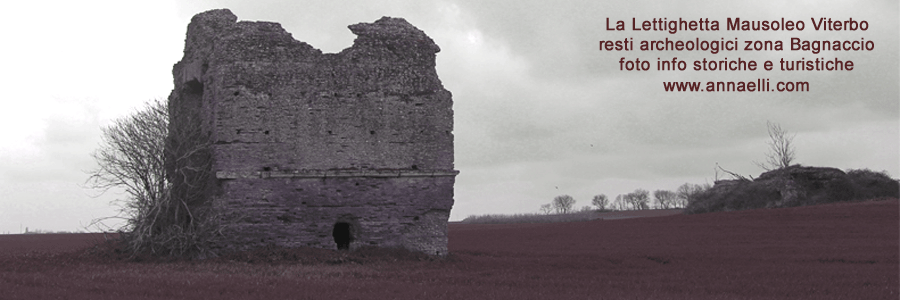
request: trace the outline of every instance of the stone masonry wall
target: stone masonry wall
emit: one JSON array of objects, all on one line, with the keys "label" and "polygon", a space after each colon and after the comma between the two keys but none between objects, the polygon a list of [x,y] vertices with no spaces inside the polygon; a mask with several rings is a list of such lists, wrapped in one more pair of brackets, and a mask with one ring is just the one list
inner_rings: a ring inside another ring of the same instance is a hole
[{"label": "stone masonry wall", "polygon": [[240,21],[228,9],[208,11],[195,16],[189,24],[183,59],[174,66],[175,89],[170,97],[170,109],[180,113],[172,117],[193,119],[208,134],[212,149],[212,171],[216,176],[216,189],[206,197],[242,220],[231,227],[225,249],[246,249],[264,245],[335,247],[331,234],[336,222],[350,223],[353,240],[351,248],[364,245],[399,246],[434,254],[446,254],[446,224],[453,201],[453,184],[457,171],[453,170],[453,118],[451,93],[444,89],[435,71],[435,55],[440,49],[427,35],[402,19],[385,17],[375,22],[348,26],[358,36],[353,45],[337,54],[325,54],[305,43],[297,41],[277,23]]}]

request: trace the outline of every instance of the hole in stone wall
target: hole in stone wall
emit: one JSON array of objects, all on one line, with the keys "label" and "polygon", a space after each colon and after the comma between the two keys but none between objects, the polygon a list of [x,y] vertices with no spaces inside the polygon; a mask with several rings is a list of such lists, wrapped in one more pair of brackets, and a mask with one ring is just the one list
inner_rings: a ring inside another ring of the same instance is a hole
[{"label": "hole in stone wall", "polygon": [[189,93],[202,95],[203,91],[203,83],[195,79],[187,82],[185,87],[187,92]]},{"label": "hole in stone wall", "polygon": [[370,131],[370,134],[373,135],[375,134],[375,131]]},{"label": "hole in stone wall", "polygon": [[237,96],[241,93],[239,91],[235,91],[233,94],[235,96]]},{"label": "hole in stone wall", "polygon": [[351,233],[351,224],[344,222],[335,223],[333,231],[333,237],[336,244],[338,250],[349,250],[350,243],[353,241],[353,237]]},{"label": "hole in stone wall", "polygon": [[263,170],[266,171],[271,171],[271,167],[264,167]]},{"label": "hole in stone wall", "polygon": [[421,217],[417,216],[413,218],[414,221],[418,221],[420,218]]},{"label": "hole in stone wall", "polygon": [[417,165],[412,165],[411,168],[413,170],[418,170],[418,169]]},{"label": "hole in stone wall", "polygon": [[270,133],[267,129],[265,132],[264,130],[264,134],[267,135]]}]

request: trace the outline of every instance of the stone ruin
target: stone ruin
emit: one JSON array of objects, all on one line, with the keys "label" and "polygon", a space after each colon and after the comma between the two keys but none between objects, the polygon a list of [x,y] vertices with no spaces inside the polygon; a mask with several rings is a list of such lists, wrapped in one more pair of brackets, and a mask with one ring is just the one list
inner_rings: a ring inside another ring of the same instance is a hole
[{"label": "stone ruin", "polygon": [[884,174],[865,170],[850,170],[848,173],[836,168],[793,165],[761,173],[756,179],[739,178],[741,179],[716,181],[714,186],[705,192],[685,210],[689,213],[700,213],[716,211],[804,206],[846,201],[859,201],[884,197],[893,198],[900,196],[900,183]]},{"label": "stone ruin", "polygon": [[[195,125],[202,134],[189,138],[170,137],[170,143],[206,143],[207,149],[209,183],[200,191],[203,202],[219,208],[229,216],[238,216],[223,234],[224,241],[215,247],[225,250],[244,250],[270,245],[290,247],[308,246],[321,248],[400,247],[436,255],[447,255],[447,224],[453,201],[453,187],[455,179],[453,143],[453,117],[451,93],[444,89],[435,71],[435,56],[440,49],[426,34],[402,19],[385,17],[373,22],[348,26],[357,37],[352,46],[340,52],[326,54],[303,42],[297,41],[277,23],[240,21],[227,8],[195,14],[188,26],[183,58],[173,68],[175,87],[169,98],[171,124]],[[192,189],[190,178],[173,182],[175,188]]]}]

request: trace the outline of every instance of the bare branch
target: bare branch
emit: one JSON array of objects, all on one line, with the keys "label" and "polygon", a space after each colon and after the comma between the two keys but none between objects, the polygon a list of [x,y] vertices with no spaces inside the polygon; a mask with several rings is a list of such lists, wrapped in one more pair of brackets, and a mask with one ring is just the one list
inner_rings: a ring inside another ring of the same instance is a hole
[{"label": "bare branch", "polygon": [[716,162],[716,166],[718,170],[721,170],[726,173],[730,175],[734,178],[740,180],[746,181],[750,180],[748,178],[744,176],[727,170],[723,168],[717,163]]},{"label": "bare branch", "polygon": [[770,140],[767,144],[769,145],[769,151],[766,155],[766,163],[755,162],[753,163],[767,171],[783,168],[790,166],[795,159],[795,151],[793,143],[793,139],[796,135],[789,135],[778,123],[767,122],[767,128]]}]

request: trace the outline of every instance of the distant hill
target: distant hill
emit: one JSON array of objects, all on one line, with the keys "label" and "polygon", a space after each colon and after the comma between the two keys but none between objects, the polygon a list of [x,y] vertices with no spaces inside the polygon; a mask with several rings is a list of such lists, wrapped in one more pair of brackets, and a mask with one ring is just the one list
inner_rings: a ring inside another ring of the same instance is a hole
[{"label": "distant hill", "polygon": [[686,214],[765,208],[794,207],[837,202],[854,201],[881,198],[900,198],[900,183],[883,172],[875,172],[867,169],[843,171],[835,168],[823,167],[810,167],[796,165],[762,173],[759,177],[752,180],[748,179],[725,180],[717,181],[713,187],[697,195],[684,210]]}]

